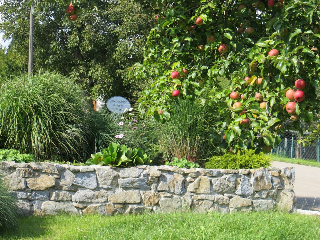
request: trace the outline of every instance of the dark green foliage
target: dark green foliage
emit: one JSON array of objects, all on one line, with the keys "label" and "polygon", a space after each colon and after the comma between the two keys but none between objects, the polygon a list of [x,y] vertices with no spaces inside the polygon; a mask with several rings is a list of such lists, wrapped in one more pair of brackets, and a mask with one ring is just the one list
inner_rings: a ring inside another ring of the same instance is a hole
[{"label": "dark green foliage", "polygon": [[[141,85],[136,81],[130,81],[127,77],[127,68],[137,62],[141,62],[143,58],[143,50],[150,30],[154,22],[152,8],[142,6],[138,0],[112,0],[108,1],[98,0],[82,0],[72,1],[78,18],[74,21],[70,20],[66,10],[71,1],[49,0],[47,1],[34,1],[34,31],[33,35],[34,45],[34,70],[44,69],[50,71],[54,70],[81,83],[84,89],[94,97],[101,95],[106,99],[115,95],[130,97],[140,89]],[[0,29],[13,39],[7,52],[15,52],[19,54],[18,58],[22,69],[27,70],[29,27],[29,18],[30,0],[7,0],[0,5],[1,20]]]},{"label": "dark green foliage", "polygon": [[17,221],[18,213],[16,203],[14,198],[7,190],[3,185],[3,183],[0,175],[0,231],[1,233],[4,229],[5,230],[13,229],[17,227]]},{"label": "dark green foliage", "polygon": [[137,148],[131,149],[133,148],[128,148],[124,145],[119,145],[115,143],[111,143],[108,148],[106,148],[101,152],[96,153],[91,155],[92,156],[87,162],[87,164],[92,165],[90,164],[99,165],[109,165],[119,167],[129,167],[139,165],[146,165],[150,164],[150,158],[144,152],[142,149]]},{"label": "dark green foliage", "polygon": [[199,168],[200,166],[199,164],[189,161],[187,161],[187,160],[183,158],[179,159],[175,157],[171,160],[173,161],[166,161],[165,165],[176,166],[180,168]]},{"label": "dark green foliage", "polygon": [[[95,118],[96,146],[95,152],[99,152],[108,147],[110,143],[114,142],[120,145],[124,145],[130,148],[141,148],[150,158],[154,160],[159,157],[158,137],[156,133],[157,128],[159,124],[153,119],[140,119],[137,113],[132,109],[122,114],[117,114],[111,113],[106,107],[100,111],[94,114]],[[153,161],[152,164],[157,164],[159,161]]]},{"label": "dark green foliage", "polygon": [[242,150],[235,154],[229,153],[225,154],[221,156],[213,156],[213,157],[209,159],[209,161],[205,163],[205,168],[210,169],[254,169],[262,167],[266,167],[270,166],[271,158],[263,153],[261,151],[259,154],[255,154],[255,150]]},{"label": "dark green foliage", "polygon": [[30,162],[34,162],[35,160],[34,156],[30,154],[19,154],[21,153],[17,150],[13,149],[0,149],[0,161],[14,161],[20,163]]},{"label": "dark green foliage", "polygon": [[21,76],[8,81],[0,88],[0,148],[16,149],[23,153],[29,153],[34,155],[36,160],[44,160],[51,159],[53,155],[59,155],[64,160],[78,160],[89,155],[92,151],[89,144],[91,123],[89,107],[84,98],[81,88],[72,81],[58,74],[50,73],[42,73],[33,77]]}]

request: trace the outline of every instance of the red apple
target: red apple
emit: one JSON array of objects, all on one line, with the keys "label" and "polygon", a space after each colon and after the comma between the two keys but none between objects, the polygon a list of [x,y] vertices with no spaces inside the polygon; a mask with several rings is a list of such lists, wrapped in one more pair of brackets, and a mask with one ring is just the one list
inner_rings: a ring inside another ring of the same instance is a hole
[{"label": "red apple", "polygon": [[174,79],[179,79],[180,77],[180,75],[178,71],[173,71],[171,74],[171,78]]},{"label": "red apple", "polygon": [[291,117],[291,120],[295,121],[299,120],[299,116],[295,114],[291,115],[290,119]]},{"label": "red apple", "polygon": [[295,104],[297,103],[293,102],[288,102],[286,105],[286,111],[290,114],[295,114]]},{"label": "red apple", "polygon": [[75,10],[71,2],[66,11],[68,15],[70,15],[74,14]]},{"label": "red apple", "polygon": [[195,24],[198,25],[198,26],[203,24],[203,21],[201,17],[197,17],[196,21],[195,19]]},{"label": "red apple", "polygon": [[294,101],[294,94],[295,92],[291,89],[289,89],[288,91],[287,89],[286,96],[290,101]]},{"label": "red apple", "polygon": [[240,34],[244,33],[245,29],[241,27],[240,26],[237,30],[238,33]]},{"label": "red apple", "polygon": [[268,54],[270,56],[268,57],[278,56],[279,55],[279,51],[277,49],[273,49],[271,50],[270,50]]},{"label": "red apple", "polygon": [[255,30],[253,27],[248,27],[246,30],[247,34],[251,35],[252,34],[256,31]]},{"label": "red apple", "polygon": [[208,38],[207,36],[207,41],[210,42],[214,42],[214,38],[211,34]]},{"label": "red apple", "polygon": [[78,16],[75,14],[69,16],[71,21],[72,21],[76,20]]},{"label": "red apple", "polygon": [[247,76],[243,79],[247,82],[248,82],[248,81],[250,78],[251,77]]},{"label": "red apple", "polygon": [[257,64],[255,63],[250,63],[249,66],[250,71],[254,71],[253,72],[257,69]]},{"label": "red apple", "polygon": [[244,110],[243,110],[239,113],[239,115],[243,115],[247,112]]},{"label": "red apple", "polygon": [[298,89],[304,89],[305,87],[305,81],[302,79],[297,79],[295,82],[295,87]]},{"label": "red apple", "polygon": [[178,90],[173,90],[172,95],[174,97],[176,97],[180,95],[180,91]]},{"label": "red apple", "polygon": [[243,4],[242,4],[238,6],[238,10],[240,11],[245,8],[247,7]]},{"label": "red apple", "polygon": [[223,135],[223,139],[226,140],[226,135]]},{"label": "red apple", "polygon": [[242,104],[239,102],[235,102],[233,105],[233,109],[240,108]]},{"label": "red apple", "polygon": [[227,45],[225,44],[221,44],[218,49],[219,52],[222,53],[226,53],[228,49]]},{"label": "red apple", "polygon": [[265,102],[261,102],[260,104],[260,108],[263,109],[265,109],[267,105],[267,103]]},{"label": "red apple", "polygon": [[185,69],[182,69],[183,72],[186,76],[188,73],[189,72]]},{"label": "red apple", "polygon": [[158,113],[160,115],[164,112],[161,110],[159,110]]},{"label": "red apple", "polygon": [[191,27],[190,25],[190,31],[193,31],[195,27],[193,24]]},{"label": "red apple", "polygon": [[263,100],[263,96],[259,93],[256,93],[255,96],[256,101],[262,101]]},{"label": "red apple", "polygon": [[248,125],[250,121],[249,118],[246,118],[242,120],[241,119],[240,124],[244,125]]},{"label": "red apple", "polygon": [[268,5],[269,7],[273,7],[274,5],[274,0],[268,0]]},{"label": "red apple", "polygon": [[243,99],[245,99],[245,95],[243,93],[240,98]]},{"label": "red apple", "polygon": [[297,90],[296,92],[295,90],[294,97],[295,101],[300,102],[301,102],[305,99],[305,95],[303,91],[299,90]]},{"label": "red apple", "polygon": [[239,99],[239,93],[235,92],[231,92],[230,94],[230,98],[233,99]]},{"label": "red apple", "polygon": [[261,77],[257,78],[256,83],[257,85],[261,85],[263,80],[263,79],[264,78]]}]

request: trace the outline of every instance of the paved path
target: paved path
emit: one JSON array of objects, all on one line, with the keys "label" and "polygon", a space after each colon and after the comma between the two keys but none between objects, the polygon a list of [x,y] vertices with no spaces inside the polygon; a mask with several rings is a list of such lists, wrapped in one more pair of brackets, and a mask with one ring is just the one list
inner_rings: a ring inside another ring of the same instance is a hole
[{"label": "paved path", "polygon": [[297,208],[305,210],[313,210],[320,211],[320,168],[307,166],[296,164],[287,163],[275,161],[271,162],[271,166],[279,168],[290,167],[295,167],[295,182],[294,187],[295,193],[297,200]]}]

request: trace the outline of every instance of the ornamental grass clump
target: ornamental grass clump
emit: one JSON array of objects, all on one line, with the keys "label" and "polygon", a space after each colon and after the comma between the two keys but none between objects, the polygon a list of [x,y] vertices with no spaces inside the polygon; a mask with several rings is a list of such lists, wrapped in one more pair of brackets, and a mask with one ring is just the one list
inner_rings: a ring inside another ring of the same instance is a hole
[{"label": "ornamental grass clump", "polygon": [[48,160],[55,156],[59,155],[64,160],[73,160],[85,159],[92,151],[89,144],[91,135],[90,128],[91,123],[89,106],[85,99],[81,88],[73,81],[58,74],[46,72],[30,77],[26,75],[15,78],[5,82],[0,89],[0,148],[16,149],[23,153],[29,153],[34,155],[36,160]]},{"label": "ornamental grass clump", "polygon": [[7,190],[3,185],[3,183],[0,175],[0,232],[7,230],[13,229],[17,227],[17,221],[18,215],[17,206],[14,198]]}]

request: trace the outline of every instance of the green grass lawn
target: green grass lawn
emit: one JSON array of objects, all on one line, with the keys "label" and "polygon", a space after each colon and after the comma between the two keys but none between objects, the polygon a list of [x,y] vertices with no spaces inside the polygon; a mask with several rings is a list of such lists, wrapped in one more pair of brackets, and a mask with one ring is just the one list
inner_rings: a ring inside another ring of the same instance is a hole
[{"label": "green grass lawn", "polygon": [[320,216],[311,216],[274,212],[232,213],[234,214],[210,213],[183,213],[164,214],[120,215],[111,217],[94,215],[84,216],[70,216],[66,215],[41,217],[28,217],[20,219],[19,224],[20,228],[12,232],[6,232],[0,235],[0,239],[64,239],[62,240],[89,239],[95,240],[102,239],[114,239],[118,240],[123,239],[127,240],[132,239],[203,239],[250,239],[319,239],[320,233]]},{"label": "green grass lawn", "polygon": [[273,161],[277,161],[290,163],[304,165],[309,166],[320,167],[320,162],[318,162],[314,160],[295,159],[291,158],[283,157],[277,155],[271,154],[270,155],[270,156]]}]

